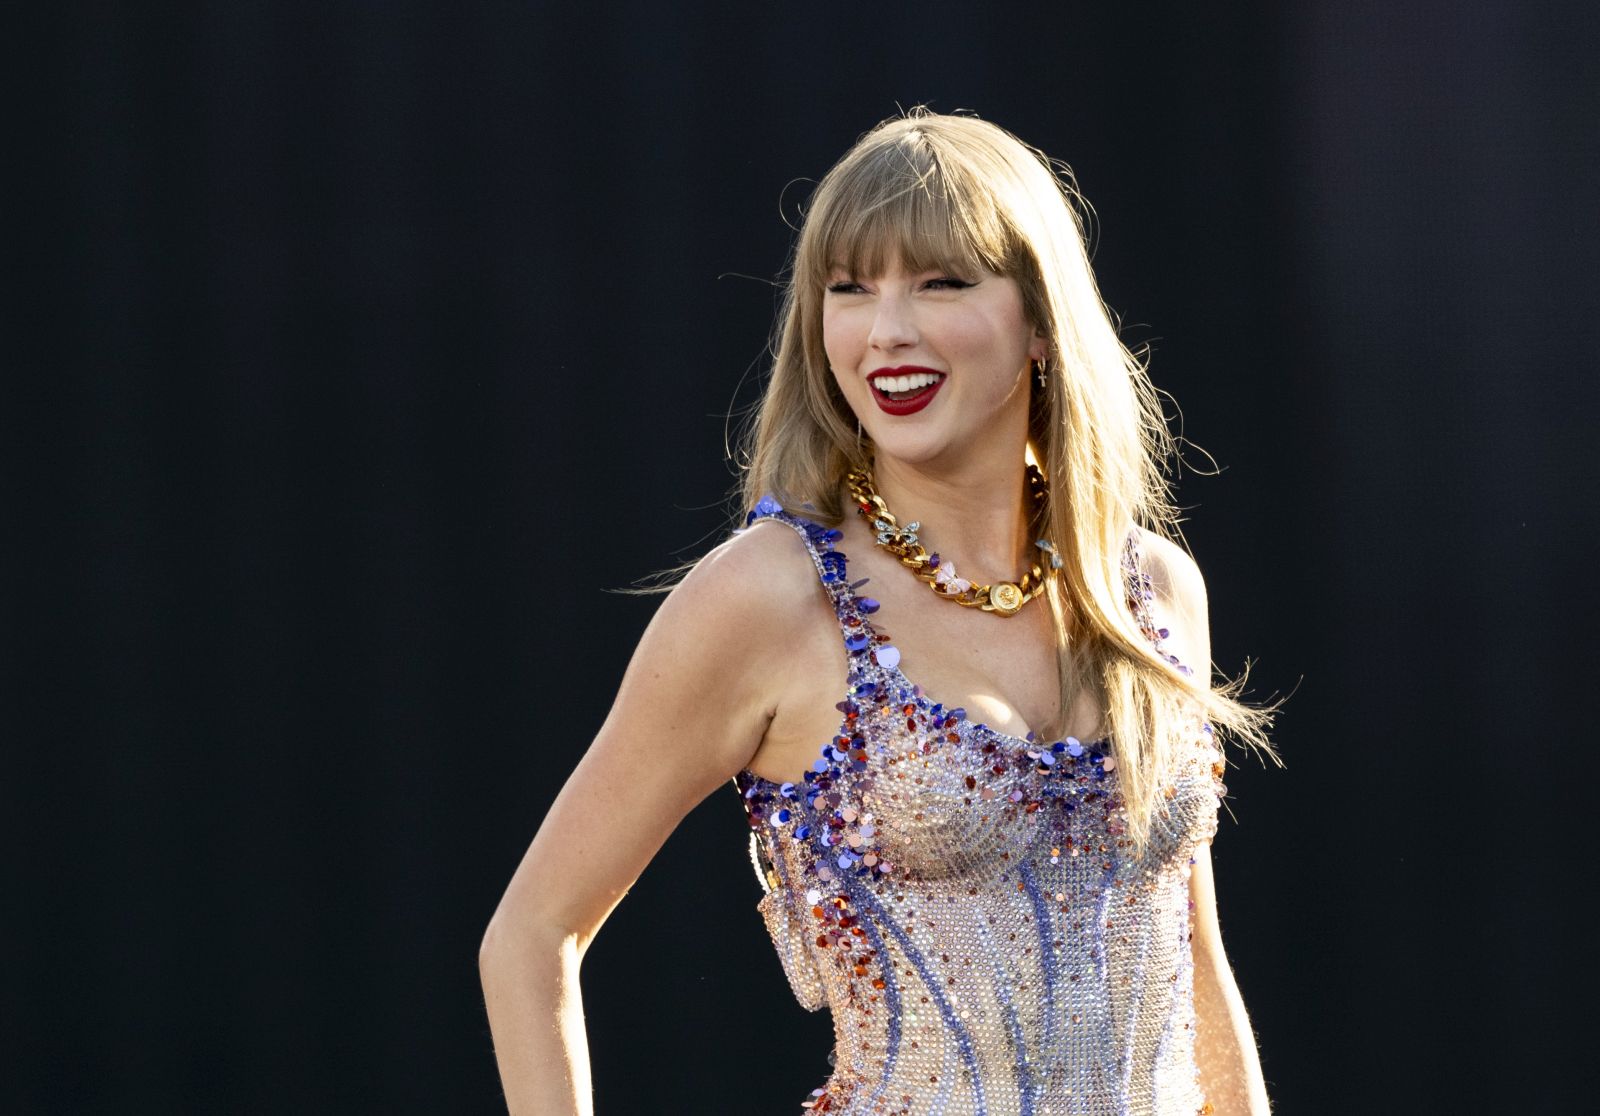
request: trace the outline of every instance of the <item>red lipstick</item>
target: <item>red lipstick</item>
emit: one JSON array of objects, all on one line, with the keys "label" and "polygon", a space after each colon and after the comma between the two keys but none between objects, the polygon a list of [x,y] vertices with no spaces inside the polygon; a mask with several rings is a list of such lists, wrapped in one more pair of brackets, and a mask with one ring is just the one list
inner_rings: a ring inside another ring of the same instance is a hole
[{"label": "red lipstick", "polygon": [[[920,366],[899,366],[876,369],[867,378],[874,400],[882,411],[890,415],[903,416],[918,412],[929,404],[947,379],[948,375],[937,370]],[[894,398],[877,386],[881,379],[929,373],[939,378],[932,384],[916,389],[909,394],[897,393],[902,398]]]}]

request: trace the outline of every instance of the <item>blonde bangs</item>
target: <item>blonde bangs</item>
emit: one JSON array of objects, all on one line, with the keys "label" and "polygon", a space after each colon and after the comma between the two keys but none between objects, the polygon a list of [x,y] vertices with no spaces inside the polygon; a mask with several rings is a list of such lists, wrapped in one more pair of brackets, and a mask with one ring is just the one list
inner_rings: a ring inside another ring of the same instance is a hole
[{"label": "blonde bangs", "polygon": [[913,128],[859,151],[827,177],[813,201],[798,254],[796,279],[820,290],[836,267],[853,277],[879,276],[897,261],[910,272],[942,270],[956,274],[1015,273],[1022,240],[1006,222],[992,190],[984,188],[959,160],[941,158],[933,136]]}]

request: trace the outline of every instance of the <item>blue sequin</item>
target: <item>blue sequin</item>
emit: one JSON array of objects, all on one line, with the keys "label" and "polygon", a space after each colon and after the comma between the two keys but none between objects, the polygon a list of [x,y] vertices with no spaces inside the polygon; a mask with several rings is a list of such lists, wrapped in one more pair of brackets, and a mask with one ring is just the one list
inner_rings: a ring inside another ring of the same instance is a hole
[{"label": "blue sequin", "polygon": [[748,514],[746,522],[748,525],[758,518],[772,515],[782,511],[782,507],[771,494],[765,494],[760,498],[752,511]]}]

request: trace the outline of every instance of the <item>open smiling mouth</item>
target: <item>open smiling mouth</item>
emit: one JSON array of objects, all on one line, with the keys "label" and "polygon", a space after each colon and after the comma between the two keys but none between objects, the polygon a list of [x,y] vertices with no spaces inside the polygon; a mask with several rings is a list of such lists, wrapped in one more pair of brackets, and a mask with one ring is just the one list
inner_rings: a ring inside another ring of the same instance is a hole
[{"label": "open smiling mouth", "polygon": [[892,414],[908,414],[920,409],[932,400],[947,377],[943,374],[932,372],[917,372],[898,375],[878,376],[869,381],[873,392],[874,399],[882,410]]}]

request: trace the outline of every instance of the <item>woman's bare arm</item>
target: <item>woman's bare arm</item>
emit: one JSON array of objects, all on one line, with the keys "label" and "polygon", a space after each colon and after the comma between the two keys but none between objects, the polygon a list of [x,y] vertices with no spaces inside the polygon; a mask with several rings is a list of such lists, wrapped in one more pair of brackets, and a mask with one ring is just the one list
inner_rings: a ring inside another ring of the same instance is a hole
[{"label": "woman's bare arm", "polygon": [[[1270,1107],[1253,1032],[1222,943],[1209,841],[1193,849],[1190,884],[1193,924],[1194,999],[1197,1020],[1196,1057],[1202,1091],[1215,1116],[1268,1116]],[[1165,642],[1169,650],[1197,672],[1210,672],[1211,658],[1207,597],[1203,578],[1193,559],[1178,546],[1147,533],[1142,536],[1146,565],[1157,595],[1156,607],[1165,612],[1172,636]]]},{"label": "woman's bare arm", "polygon": [[773,714],[783,635],[793,630],[817,584],[808,556],[788,529],[752,530],[716,548],[666,599],[648,627],[629,665],[610,714],[548,813],[493,915],[480,950],[480,971],[506,1099],[512,1116],[588,1116],[593,1110],[579,979],[580,963],[595,934],[685,814],[750,762]]},{"label": "woman's bare arm", "polygon": [[1197,1018],[1196,1057],[1202,1091],[1217,1116],[1267,1116],[1270,1108],[1256,1043],[1241,996],[1224,951],[1217,916],[1209,843],[1202,843],[1194,849],[1190,891],[1194,912],[1193,952],[1195,1009]]}]

